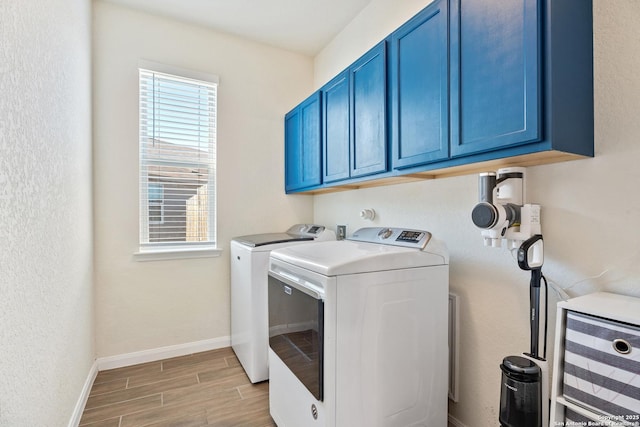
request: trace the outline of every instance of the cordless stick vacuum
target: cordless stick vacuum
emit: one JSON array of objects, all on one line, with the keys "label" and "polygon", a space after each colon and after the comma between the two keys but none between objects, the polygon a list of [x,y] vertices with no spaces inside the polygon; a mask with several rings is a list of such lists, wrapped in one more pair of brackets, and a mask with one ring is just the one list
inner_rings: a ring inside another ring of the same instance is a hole
[{"label": "cordless stick vacuum", "polygon": [[540,223],[540,205],[523,204],[525,197],[525,168],[504,168],[494,172],[481,173],[479,179],[479,202],[472,211],[472,219],[475,225],[482,229],[482,235],[486,246],[500,247],[505,239],[509,249],[517,249],[517,261],[521,269],[531,271],[530,290],[530,352],[517,356],[506,356],[500,366],[502,373],[499,420],[501,427],[549,427],[548,365],[546,358],[546,347],[547,319],[545,314],[544,347],[543,354],[539,355],[540,327],[540,285],[544,277],[541,270],[543,262],[543,242]]},{"label": "cordless stick vacuum", "polygon": [[541,269],[543,262],[543,239],[541,234],[537,234],[526,240],[518,249],[517,258],[518,264],[521,269],[531,271],[530,288],[530,352],[519,356],[506,356],[500,366],[502,373],[499,422],[502,427],[549,427],[548,364],[546,360],[547,322],[547,293],[545,289],[545,322],[543,340],[543,353],[539,354],[540,328],[540,290],[541,282],[544,278]]}]

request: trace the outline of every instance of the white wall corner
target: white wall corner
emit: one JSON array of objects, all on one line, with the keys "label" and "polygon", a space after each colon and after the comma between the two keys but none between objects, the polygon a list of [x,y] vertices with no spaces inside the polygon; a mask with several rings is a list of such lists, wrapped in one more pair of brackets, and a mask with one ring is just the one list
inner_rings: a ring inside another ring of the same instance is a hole
[{"label": "white wall corner", "polygon": [[93,384],[97,375],[98,371],[98,362],[95,360],[90,369],[86,380],[84,384],[80,395],[72,413],[72,415],[69,422],[68,427],[77,427],[79,424],[85,407]]}]

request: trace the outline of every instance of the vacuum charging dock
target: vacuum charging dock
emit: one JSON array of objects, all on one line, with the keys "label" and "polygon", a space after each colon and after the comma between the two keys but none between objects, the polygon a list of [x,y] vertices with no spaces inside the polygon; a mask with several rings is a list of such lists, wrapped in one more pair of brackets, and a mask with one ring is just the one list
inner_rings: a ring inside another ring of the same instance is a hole
[{"label": "vacuum charging dock", "polygon": [[518,356],[508,356],[504,358],[500,368],[502,372],[499,421],[501,427],[548,427],[549,423],[549,379],[548,364],[546,360],[534,358],[526,354]]}]

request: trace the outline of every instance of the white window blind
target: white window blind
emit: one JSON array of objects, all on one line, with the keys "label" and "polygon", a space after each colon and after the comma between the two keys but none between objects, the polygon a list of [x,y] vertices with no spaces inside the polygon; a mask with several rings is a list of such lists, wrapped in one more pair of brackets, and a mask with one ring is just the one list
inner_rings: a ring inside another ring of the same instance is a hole
[{"label": "white window blind", "polygon": [[216,105],[217,83],[192,79],[141,68],[139,72],[140,106],[140,136],[139,140],[140,158],[140,250],[215,246],[216,236],[216,211],[215,176],[216,154]]}]

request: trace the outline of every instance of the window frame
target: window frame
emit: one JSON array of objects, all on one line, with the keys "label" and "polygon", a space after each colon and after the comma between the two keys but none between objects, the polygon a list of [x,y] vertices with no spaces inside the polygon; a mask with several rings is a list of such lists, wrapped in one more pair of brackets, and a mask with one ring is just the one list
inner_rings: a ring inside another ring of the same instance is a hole
[{"label": "window frame", "polygon": [[[134,253],[134,259],[138,261],[148,261],[174,259],[211,257],[220,256],[222,250],[217,247],[217,217],[216,213],[217,197],[216,179],[217,165],[217,158],[214,157],[213,164],[208,165],[208,180],[207,184],[211,190],[208,194],[213,196],[213,200],[209,201],[208,218],[209,240],[205,242],[168,242],[164,243],[154,242],[148,242],[149,234],[149,224],[157,225],[164,222],[164,203],[160,202],[162,222],[150,222],[149,217],[149,185],[145,186],[146,192],[141,186],[141,182],[148,182],[147,169],[143,167],[142,148],[142,99],[140,83],[142,71],[169,75],[181,79],[193,80],[215,85],[215,101],[216,105],[214,119],[215,131],[217,135],[217,95],[219,80],[216,75],[195,71],[144,60],[140,60],[138,64],[137,82],[138,86],[138,155],[139,173],[138,171],[139,201],[138,219],[139,227],[138,251]],[[217,139],[214,135],[213,149],[217,148]],[[159,182],[163,189],[163,194],[166,190],[165,183]],[[143,215],[147,215],[145,228]],[[151,161],[147,165],[155,163]]]}]

